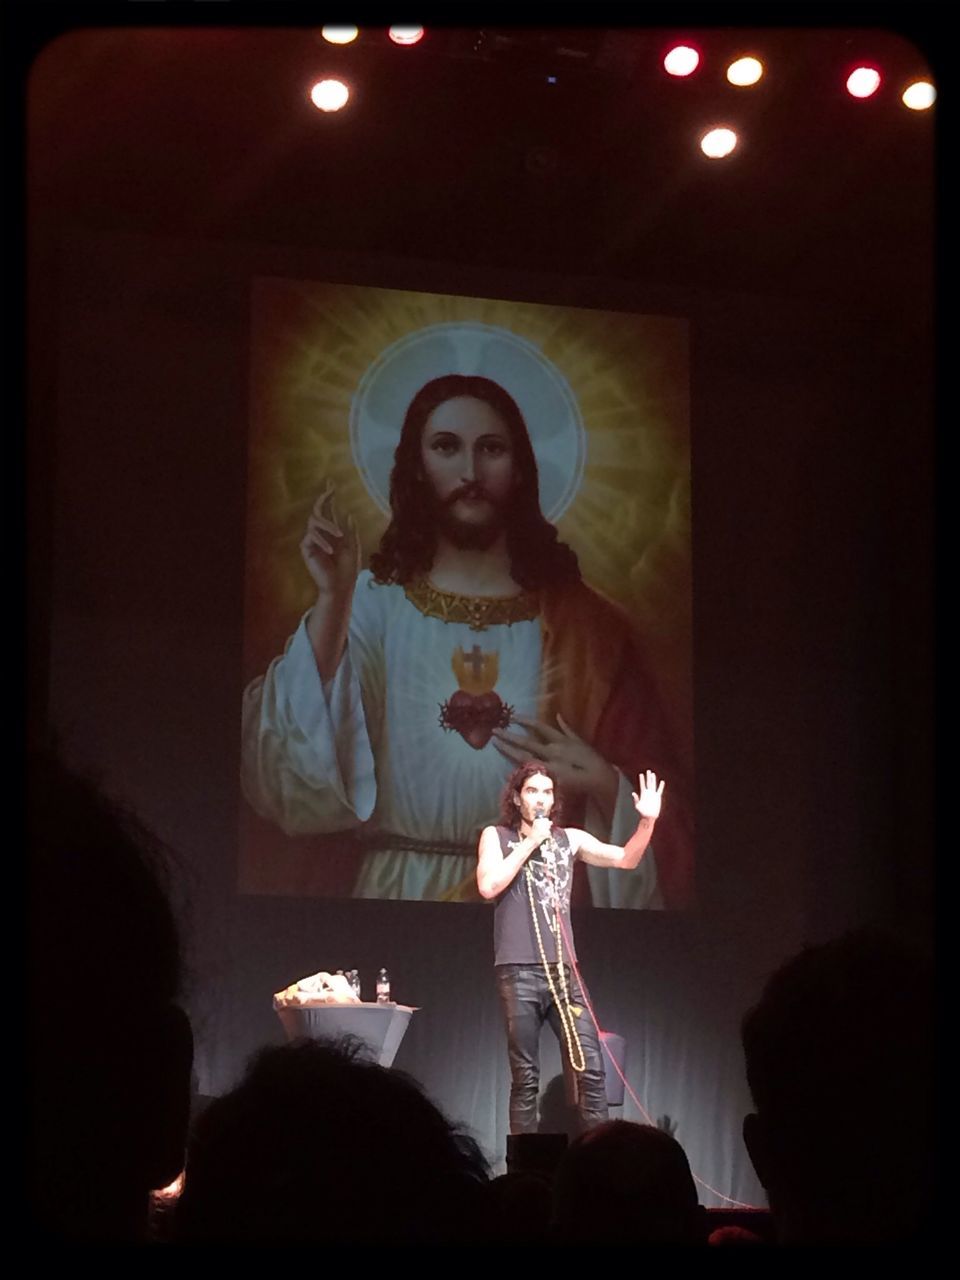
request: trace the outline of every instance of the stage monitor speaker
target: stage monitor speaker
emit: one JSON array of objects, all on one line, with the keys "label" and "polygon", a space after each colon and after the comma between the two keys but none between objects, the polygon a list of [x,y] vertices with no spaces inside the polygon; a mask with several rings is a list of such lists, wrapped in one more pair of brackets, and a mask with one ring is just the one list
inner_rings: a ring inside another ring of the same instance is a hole
[{"label": "stage monitor speaker", "polygon": [[508,1134],[507,1139],[506,1161],[508,1172],[533,1172],[552,1177],[568,1143],[567,1135],[562,1133],[527,1133],[523,1134]]}]

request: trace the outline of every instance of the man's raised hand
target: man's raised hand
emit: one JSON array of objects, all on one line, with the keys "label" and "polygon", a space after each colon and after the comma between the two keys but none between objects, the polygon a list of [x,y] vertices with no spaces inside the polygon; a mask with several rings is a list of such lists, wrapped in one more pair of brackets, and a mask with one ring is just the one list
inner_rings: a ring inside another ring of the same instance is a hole
[{"label": "man's raised hand", "polygon": [[662,797],[665,783],[662,779],[658,784],[655,772],[650,769],[639,775],[639,793],[633,792],[633,802],[638,813],[643,817],[655,819],[661,815]]}]

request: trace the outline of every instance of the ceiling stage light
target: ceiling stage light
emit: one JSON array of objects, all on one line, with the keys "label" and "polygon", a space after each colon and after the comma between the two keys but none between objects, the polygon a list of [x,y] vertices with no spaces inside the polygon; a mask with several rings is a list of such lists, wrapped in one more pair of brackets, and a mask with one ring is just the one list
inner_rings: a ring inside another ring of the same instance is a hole
[{"label": "ceiling stage light", "polygon": [[764,73],[763,64],[756,58],[752,56],[745,56],[734,61],[727,69],[726,75],[729,82],[738,87],[748,87],[758,82]]},{"label": "ceiling stage light", "polygon": [[862,99],[872,96],[879,89],[881,78],[879,73],[875,68],[867,66],[859,66],[847,78],[846,87],[851,96]]},{"label": "ceiling stage light", "polygon": [[731,154],[739,142],[736,133],[728,127],[720,126],[707,131],[700,139],[700,146],[705,156],[711,159],[723,158]]},{"label": "ceiling stage light", "polygon": [[350,95],[347,85],[339,80],[331,78],[316,82],[311,88],[310,97],[315,106],[319,109],[326,112],[338,111],[346,104]]},{"label": "ceiling stage light", "polygon": [[329,43],[342,45],[351,43],[359,37],[359,30],[357,26],[349,25],[336,26],[330,25],[321,28],[321,36]]},{"label": "ceiling stage light", "polygon": [[390,40],[401,46],[410,46],[419,42],[424,34],[424,28],[420,26],[390,26],[388,33]]},{"label": "ceiling stage light", "polygon": [[934,85],[925,79],[914,82],[907,87],[902,95],[902,100],[905,105],[912,110],[925,110],[932,106],[936,100],[937,95]]},{"label": "ceiling stage light", "polygon": [[671,49],[664,58],[663,65],[668,74],[679,77],[683,77],[692,73],[699,66],[700,54],[692,47],[680,45]]}]

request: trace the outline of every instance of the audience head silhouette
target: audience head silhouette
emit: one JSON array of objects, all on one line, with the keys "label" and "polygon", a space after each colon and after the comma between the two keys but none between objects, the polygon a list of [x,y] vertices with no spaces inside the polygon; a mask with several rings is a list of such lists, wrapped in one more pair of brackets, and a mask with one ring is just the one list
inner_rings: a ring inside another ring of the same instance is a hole
[{"label": "audience head silhouette", "polygon": [[411,1078],[367,1059],[359,1043],[303,1040],[258,1051],[237,1088],[210,1104],[198,1119],[189,1143],[184,1188],[177,1206],[176,1237],[183,1242],[260,1243],[346,1242],[383,1244],[461,1242],[479,1238],[488,1168],[473,1140],[457,1132]]},{"label": "audience head silhouette", "polygon": [[552,1181],[545,1173],[528,1170],[509,1170],[490,1181],[487,1190],[488,1211],[485,1240],[491,1244],[527,1245],[548,1243],[552,1203]]},{"label": "audience head silhouette", "polygon": [[933,982],[929,958],[909,945],[883,933],[866,929],[800,953],[775,973],[741,1027],[748,1081],[756,1110],[744,1120],[744,1138],[759,1178],[767,1190],[780,1241],[819,1243],[880,1243],[912,1240],[925,1229],[932,1187]]},{"label": "audience head silhouette", "polygon": [[133,1240],[146,1236],[149,1190],[168,1184],[182,1168],[189,1109],[192,1043],[188,1018],[176,1004],[181,974],[178,934],[170,903],[161,885],[159,849],[132,817],[120,813],[91,783],[71,772],[50,752],[38,751],[28,760],[29,927],[28,1026],[30,1057],[30,1200],[39,1231],[66,1240]]},{"label": "audience head silhouette", "polygon": [[554,1185],[553,1236],[559,1244],[703,1244],[706,1237],[705,1221],[686,1154],[673,1136],[655,1127],[616,1119],[593,1128],[573,1141],[560,1161]]}]

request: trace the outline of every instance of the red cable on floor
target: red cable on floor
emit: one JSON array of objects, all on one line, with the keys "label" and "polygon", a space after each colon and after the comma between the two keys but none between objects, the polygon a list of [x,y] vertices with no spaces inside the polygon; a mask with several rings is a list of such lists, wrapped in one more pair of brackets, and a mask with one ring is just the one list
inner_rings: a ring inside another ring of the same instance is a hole
[{"label": "red cable on floor", "polygon": [[[562,914],[557,914],[566,947],[567,955],[583,996],[587,1008],[596,1030],[599,1042],[602,1033],[587,991],[574,956],[572,941],[566,930]],[[627,1092],[648,1123],[656,1127],[654,1122],[630,1085],[621,1067],[607,1046],[607,1056],[614,1066]],[[738,1208],[759,1209],[764,1207],[743,1202],[726,1195],[706,1182],[691,1170],[692,1177],[696,1183],[730,1205]]]}]

